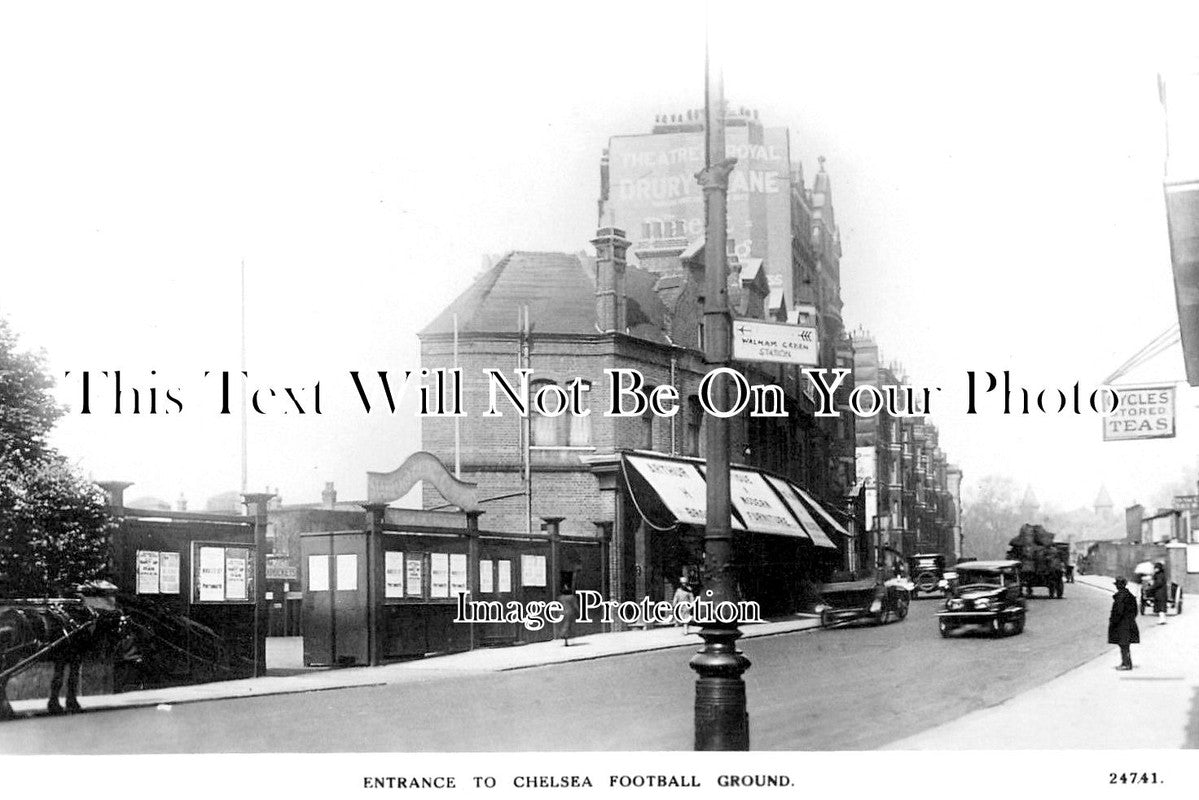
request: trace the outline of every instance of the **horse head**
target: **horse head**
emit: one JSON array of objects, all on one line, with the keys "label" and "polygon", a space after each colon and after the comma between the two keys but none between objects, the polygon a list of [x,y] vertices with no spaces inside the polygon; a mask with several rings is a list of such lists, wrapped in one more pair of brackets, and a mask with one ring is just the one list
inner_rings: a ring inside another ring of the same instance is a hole
[{"label": "horse head", "polygon": [[97,649],[111,650],[130,633],[132,626],[132,619],[119,605],[117,601],[118,587],[108,581],[97,580],[76,586],[75,591],[92,617],[93,630],[92,639]]}]

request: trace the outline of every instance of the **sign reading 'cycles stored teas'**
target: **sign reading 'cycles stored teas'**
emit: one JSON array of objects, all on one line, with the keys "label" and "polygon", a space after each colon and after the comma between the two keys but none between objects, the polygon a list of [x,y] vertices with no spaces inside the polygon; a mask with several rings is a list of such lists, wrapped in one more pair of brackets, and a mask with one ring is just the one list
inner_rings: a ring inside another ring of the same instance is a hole
[{"label": "sign reading 'cycles stored teas'", "polygon": [[1158,438],[1170,438],[1175,436],[1175,386],[1111,387],[1118,401],[1116,409],[1103,419],[1103,441],[1113,441]]}]

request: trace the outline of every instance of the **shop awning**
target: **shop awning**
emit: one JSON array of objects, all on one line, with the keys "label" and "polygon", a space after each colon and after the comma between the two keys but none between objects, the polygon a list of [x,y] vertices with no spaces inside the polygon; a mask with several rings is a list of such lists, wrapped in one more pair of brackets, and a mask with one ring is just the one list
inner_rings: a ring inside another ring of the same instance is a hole
[{"label": "shop awning", "polygon": [[802,490],[790,482],[773,476],[768,476],[767,479],[771,484],[787,501],[791,509],[809,534],[814,544],[824,547],[835,548],[835,543],[825,534],[820,525],[812,516],[801,497]]},{"label": "shop awning", "polygon": [[797,491],[805,501],[807,501],[821,519],[831,528],[836,532],[847,537],[852,536],[821,504],[802,489],[795,487]]},{"label": "shop awning", "polygon": [[730,473],[730,493],[733,505],[749,530],[805,538],[811,538],[806,526],[802,525],[767,483],[766,478],[762,473],[745,469],[731,468]]},{"label": "shop awning", "polygon": [[[642,455],[628,454],[624,456],[626,484],[643,518],[653,527],[662,528],[679,523],[702,526],[706,523],[706,485],[702,466],[699,462]],[[730,493],[733,509],[732,522],[734,529],[809,539],[817,546],[835,548],[800,498],[800,489],[784,479],[749,468],[735,467],[730,470]],[[666,511],[674,520],[667,519]]]},{"label": "shop awning", "polygon": [[[702,526],[706,524],[706,483],[696,463],[691,462],[631,455],[626,455],[623,462],[632,466],[653,491],[656,500],[680,523]],[[639,512],[653,527],[664,527],[665,521],[651,518],[646,509],[639,507]],[[626,473],[626,483],[636,503],[639,494],[631,484]],[[732,520],[734,528],[745,530],[735,515]]]}]

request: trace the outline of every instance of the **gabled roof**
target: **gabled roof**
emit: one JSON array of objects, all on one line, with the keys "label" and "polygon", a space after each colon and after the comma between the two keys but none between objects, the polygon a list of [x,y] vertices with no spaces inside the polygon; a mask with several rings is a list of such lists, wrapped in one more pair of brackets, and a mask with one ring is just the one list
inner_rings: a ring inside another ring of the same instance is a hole
[{"label": "gabled roof", "polygon": [[[577,253],[512,251],[476,279],[472,285],[439,314],[421,331],[420,336],[453,333],[456,313],[459,333],[517,333],[518,309],[528,305],[530,322],[534,333],[592,335],[597,333],[594,259]],[[665,309],[653,289],[658,275],[629,264],[625,271],[626,321],[629,334],[653,341],[666,342],[663,332]]]},{"label": "gabled roof", "polygon": [[790,311],[787,306],[785,289],[778,287],[771,289],[766,305],[770,316],[777,321],[788,321],[790,317]]},{"label": "gabled roof", "polygon": [[741,277],[743,282],[750,281],[754,281],[764,274],[763,270],[764,260],[761,258],[747,258],[742,261]]}]

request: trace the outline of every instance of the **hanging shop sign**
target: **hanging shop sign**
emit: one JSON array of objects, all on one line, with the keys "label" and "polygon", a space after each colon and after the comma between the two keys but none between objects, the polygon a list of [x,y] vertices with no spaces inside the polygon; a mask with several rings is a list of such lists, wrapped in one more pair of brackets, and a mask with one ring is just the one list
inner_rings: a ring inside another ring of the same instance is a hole
[{"label": "hanging shop sign", "polygon": [[1175,388],[1172,384],[1163,386],[1111,387],[1119,401],[1115,410],[1103,418],[1103,441],[1114,441],[1161,438],[1171,438],[1175,436]]}]

